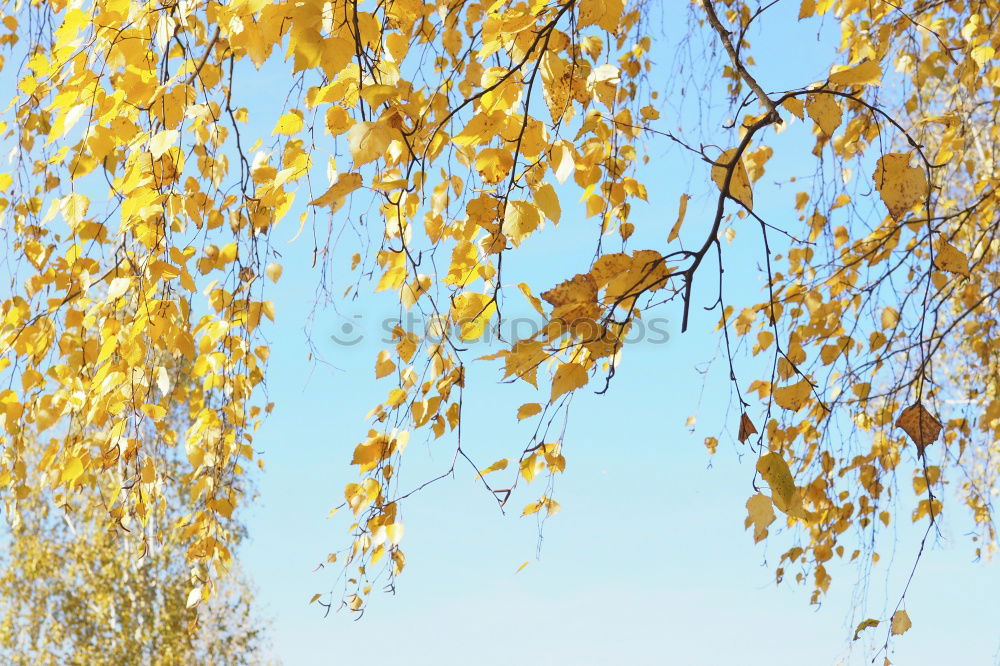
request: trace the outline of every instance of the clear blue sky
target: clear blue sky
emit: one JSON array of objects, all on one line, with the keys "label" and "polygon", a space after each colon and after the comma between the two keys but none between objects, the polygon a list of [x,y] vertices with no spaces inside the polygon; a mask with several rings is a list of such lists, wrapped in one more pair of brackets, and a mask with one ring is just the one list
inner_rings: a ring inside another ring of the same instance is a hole
[{"label": "clear blue sky", "polygon": [[[337,565],[313,572],[328,552],[347,546],[346,517],[325,518],[355,474],[348,464],[353,449],[369,429],[363,415],[391,388],[373,377],[385,302],[359,303],[318,310],[309,334],[331,366],[307,361],[304,323],[311,310],[319,273],[310,268],[312,247],[308,232],[288,246],[296,225],[292,216],[275,234],[286,268],[276,295],[279,320],[269,333],[272,349],[268,390],[277,407],[255,440],[267,459],[258,504],[247,515],[252,540],[242,551],[244,565],[256,582],[264,609],[274,617],[274,650],[288,665],[329,664],[376,658],[407,664],[781,664],[870,663],[872,642],[848,640],[858,620],[890,614],[915,555],[920,533],[902,523],[868,579],[859,581],[856,570],[832,566],[833,582],[821,608],[808,606],[809,588],[773,584],[774,563],[789,541],[755,545],[743,525],[755,459],[726,438],[711,458],[701,441],[736,423],[723,367],[716,364],[705,381],[694,367],[715,355],[719,338],[709,333],[716,316],[700,315],[683,337],[674,306],[660,313],[671,320],[669,343],[630,347],[609,393],[600,397],[587,391],[575,397],[564,443],[568,464],[555,489],[563,511],[546,523],[539,560],[536,520],[518,517],[519,508],[542,493],[540,486],[522,486],[503,517],[467,467],[409,500],[404,508],[406,567],[393,596],[374,592],[362,620],[344,611],[323,619],[322,608],[307,603],[312,594],[336,588]],[[963,522],[953,519],[925,555],[906,605],[915,627],[892,645],[891,659],[898,664],[993,664],[1000,649],[1000,578],[996,564],[973,564]],[[483,363],[475,370],[465,400],[464,442],[481,465],[518,452],[530,434],[529,425],[515,423],[515,407],[534,398],[525,388],[496,383],[496,364]],[[686,226],[696,232],[709,193],[704,172],[693,171],[663,144],[652,143],[652,162],[640,178],[650,186],[650,204],[633,210],[642,237],[630,247],[659,247],[676,215],[678,196],[693,183],[696,194]],[[758,76],[766,89],[778,90],[825,78],[833,34],[815,22],[802,26],[784,20],[769,40],[753,37]],[[526,247],[521,264],[505,265],[505,282],[517,283],[519,270],[565,277],[581,269],[579,255],[558,251],[566,243],[593,246],[593,224],[564,200],[563,223]],[[757,231],[737,225],[737,239],[726,248],[732,300],[746,304],[758,296],[762,280],[752,261],[760,246]],[[406,478],[415,482],[448,468],[454,441],[414,439],[406,452]],[[807,135],[791,129],[778,152],[765,180],[812,172]],[[756,189],[757,209],[786,222],[792,190]],[[660,65],[668,66],[685,25],[673,14],[664,18]],[[349,240],[334,259],[334,293],[355,281],[349,270]],[[346,322],[359,326],[365,340],[350,348],[328,340]],[[680,124],[670,111],[679,98],[667,98],[662,122],[668,130]],[[696,140],[713,136],[718,123],[688,134]],[[794,14],[798,3],[780,3],[772,12]],[[723,94],[713,91],[716,115],[725,108]],[[697,61],[703,45],[697,37],[688,47]],[[694,432],[683,424],[692,413],[699,420]],[[881,643],[885,634],[881,627],[867,636]],[[694,91],[685,96],[690,114]]]}]

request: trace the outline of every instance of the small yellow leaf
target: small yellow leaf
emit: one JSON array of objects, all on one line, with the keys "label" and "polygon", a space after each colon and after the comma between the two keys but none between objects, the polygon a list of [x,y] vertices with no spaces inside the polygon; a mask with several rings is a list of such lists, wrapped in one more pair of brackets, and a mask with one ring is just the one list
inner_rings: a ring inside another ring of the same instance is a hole
[{"label": "small yellow leaf", "polygon": [[529,565],[530,561],[525,561],[520,565],[516,571],[516,573],[518,573],[522,570]]},{"label": "small yellow leaf", "polygon": [[749,209],[753,208],[753,196],[747,171],[742,159],[731,165],[736,155],[736,149],[732,149],[723,152],[717,159],[711,170],[712,179],[721,191],[724,187],[728,173],[732,171],[728,186],[728,195]]},{"label": "small yellow leaf", "polygon": [[796,490],[793,478],[787,464],[781,455],[770,451],[759,459],[757,465],[757,470],[768,484],[771,489],[775,502],[780,508],[790,506]]},{"label": "small yellow leaf", "polygon": [[811,392],[811,386],[807,380],[803,379],[795,384],[775,389],[773,394],[775,402],[781,407],[794,412],[799,410],[806,402]]},{"label": "small yellow leaf", "polygon": [[883,329],[890,329],[895,327],[898,323],[900,318],[898,311],[891,307],[886,306],[881,313],[881,324]]},{"label": "small yellow leaf", "polygon": [[529,403],[519,406],[517,413],[517,420],[523,420],[541,412],[541,406],[537,403]]},{"label": "small yellow leaf", "polygon": [[361,175],[356,173],[349,173],[341,175],[336,183],[331,186],[328,190],[315,200],[311,201],[309,205],[317,206],[338,205],[341,200],[349,194],[359,188],[363,182]]},{"label": "small yellow leaf", "polygon": [[116,300],[127,292],[131,283],[129,278],[121,277],[113,279],[108,288],[107,297],[108,300]]},{"label": "small yellow leaf", "polygon": [[392,373],[396,368],[395,363],[390,358],[390,353],[386,350],[381,350],[378,355],[375,366],[375,371],[376,379],[384,377]]},{"label": "small yellow leaf", "polygon": [[63,470],[61,477],[62,483],[69,483],[77,479],[82,475],[84,470],[82,462],[79,457],[73,456],[67,462]]},{"label": "small yellow leaf", "polygon": [[178,130],[166,130],[158,133],[150,139],[149,148],[154,160],[158,160],[167,150],[177,142],[179,135]]},{"label": "small yellow leaf", "polygon": [[837,71],[830,76],[830,83],[837,85],[850,86],[876,84],[881,80],[882,72],[878,62],[873,60],[869,60],[855,66]]},{"label": "small yellow leaf", "polygon": [[552,383],[552,389],[550,401],[554,402],[559,397],[566,393],[585,386],[589,380],[588,374],[582,365],[574,362],[561,365],[556,371]]},{"label": "small yellow leaf", "polygon": [[395,546],[399,544],[404,534],[404,524],[397,522],[386,526],[386,536],[390,543]]},{"label": "small yellow leaf", "polygon": [[871,619],[869,618],[859,623],[856,629],[853,640],[858,641],[860,633],[866,629],[876,627],[881,623],[877,620]]},{"label": "small yellow leaf", "polygon": [[516,247],[538,227],[542,220],[538,206],[526,201],[508,201],[504,212],[504,216],[501,227],[504,234]]},{"label": "small yellow leaf", "polygon": [[625,6],[623,0],[581,0],[579,4],[579,28],[591,25],[596,25],[612,35],[617,32],[619,23]]},{"label": "small yellow leaf", "polygon": [[508,465],[508,459],[502,459],[497,461],[480,471],[476,478],[481,478],[487,474],[497,471],[500,471],[506,469]]},{"label": "small yellow leaf", "polygon": [[303,116],[300,111],[294,110],[280,117],[271,135],[293,135],[301,131],[303,127]]},{"label": "small yellow leaf", "polygon": [[360,95],[373,109],[377,107],[387,100],[398,95],[400,90],[398,86],[383,84],[376,84],[374,85],[366,85],[362,90]]},{"label": "small yellow leaf", "polygon": [[807,96],[806,105],[806,110],[811,119],[816,123],[824,136],[831,137],[842,122],[842,109],[832,95],[823,93],[812,93]]},{"label": "small yellow leaf", "polygon": [[551,184],[545,183],[534,191],[534,201],[538,207],[548,219],[557,224],[560,220],[561,214],[561,206],[556,192]]},{"label": "small yellow leaf", "polygon": [[525,283],[519,283],[518,287],[522,293],[526,298],[538,314],[544,315],[544,311],[542,307],[540,299],[534,296],[530,288],[530,286]]},{"label": "small yellow leaf", "polygon": [[760,541],[767,536],[768,532],[767,528],[776,518],[773,508],[771,499],[765,495],[759,493],[747,499],[746,506],[748,514],[745,520],[745,528],[754,527],[754,539],[755,543]]},{"label": "small yellow leaf", "polygon": [[898,610],[893,615],[891,619],[891,634],[896,635],[900,635],[904,633],[912,627],[912,623],[906,611],[904,610]]},{"label": "small yellow leaf", "polygon": [[171,383],[169,375],[165,367],[160,366],[155,369],[155,379],[157,387],[160,391],[161,395],[166,396],[170,393]]},{"label": "small yellow leaf", "polygon": [[972,58],[976,63],[977,65],[981,67],[995,56],[996,52],[992,46],[988,44],[984,44],[973,49],[970,54]]},{"label": "small yellow leaf", "polygon": [[928,184],[924,170],[909,166],[911,155],[906,153],[890,153],[881,157],[878,161],[873,175],[873,179],[883,201],[894,219],[899,220],[910,208],[924,200],[927,195]]},{"label": "small yellow leaf", "polygon": [[269,263],[265,269],[265,274],[272,282],[277,283],[281,276],[283,271],[282,265],[275,263]]},{"label": "small yellow leaf", "polygon": [[970,275],[968,257],[962,252],[944,240],[938,247],[934,258],[934,262],[938,268],[949,272],[963,275],[967,277]]},{"label": "small yellow leaf", "polygon": [[163,407],[158,405],[146,404],[141,407],[141,411],[147,415],[151,420],[159,420],[163,419],[166,413],[166,409]]},{"label": "small yellow leaf", "polygon": [[685,193],[680,196],[678,216],[668,236],[667,242],[669,243],[674,241],[678,236],[686,214],[687,205],[691,195]]},{"label": "small yellow leaf", "polygon": [[377,122],[357,122],[347,132],[349,146],[355,166],[359,166],[374,161],[383,155],[390,143],[391,137],[389,128],[384,124]]},{"label": "small yellow leaf", "polygon": [[796,98],[787,98],[782,104],[783,107],[801,120],[804,120],[805,114],[803,101]]},{"label": "small yellow leaf", "polygon": [[321,595],[320,593],[315,593],[310,599],[309,603],[311,604],[315,602],[319,599],[320,599]]}]

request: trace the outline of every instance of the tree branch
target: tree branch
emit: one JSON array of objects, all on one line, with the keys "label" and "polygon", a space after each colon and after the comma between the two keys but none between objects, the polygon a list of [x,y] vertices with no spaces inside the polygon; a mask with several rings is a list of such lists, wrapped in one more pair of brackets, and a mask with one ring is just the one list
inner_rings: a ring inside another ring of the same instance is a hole
[{"label": "tree branch", "polygon": [[724,27],[715,11],[711,0],[702,0],[709,23],[719,36],[725,49],[726,50],[735,69],[757,97],[773,118],[773,122],[782,123],[781,118],[775,104],[763,90],[759,84],[743,65],[730,39],[730,32]]}]

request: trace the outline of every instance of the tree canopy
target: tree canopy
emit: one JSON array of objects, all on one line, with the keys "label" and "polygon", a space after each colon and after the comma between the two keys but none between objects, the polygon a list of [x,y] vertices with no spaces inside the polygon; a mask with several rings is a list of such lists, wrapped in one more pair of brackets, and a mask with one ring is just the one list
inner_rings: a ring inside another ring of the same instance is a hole
[{"label": "tree canopy", "polygon": [[[350,264],[358,279],[337,302],[384,292],[432,326],[393,330],[393,343],[371,360],[387,396],[368,413],[368,439],[344,445],[359,474],[336,500],[354,517],[344,551],[329,556],[349,567],[346,590],[323,603],[361,611],[376,579],[390,580],[404,569],[402,511],[415,488],[397,483],[411,436],[439,438],[454,446],[452,469],[467,465],[502,508],[515,501],[526,515],[560,508],[544,480],[566,468],[560,431],[575,391],[629,391],[614,382],[616,368],[628,361],[627,335],[651,313],[670,312],[685,334],[716,335],[723,342],[735,416],[717,426],[750,454],[746,524],[755,540],[776,539],[784,550],[775,578],[793,574],[819,601],[832,582],[826,566],[835,557],[864,567],[877,560],[883,530],[898,519],[926,524],[925,542],[946,511],[968,514],[976,556],[989,556],[997,548],[993,510],[1000,456],[998,197],[1000,3],[993,0],[826,0],[776,1],[698,0],[686,8],[688,46],[702,54],[706,81],[656,59],[657,3],[604,0],[177,1],[29,0],[2,4],[3,77],[13,92],[0,127],[10,159],[0,180],[10,291],[3,299],[0,483],[9,517],[48,491],[61,507],[84,499],[106,510],[108,522],[174,533],[199,573],[189,604],[205,603],[232,560],[233,514],[247,501],[240,479],[256,461],[254,431],[273,406],[265,392],[268,327],[281,323],[282,269],[275,228],[307,230],[319,283],[333,264]],[[509,418],[538,426],[501,461],[480,460],[462,434],[464,393],[477,391],[469,367],[496,366],[505,381],[538,391]],[[825,76],[778,91],[755,66],[753,39],[774,40],[783,19],[840,32]],[[636,224],[653,184],[643,180],[651,154],[671,156],[692,187],[656,226]],[[545,321],[537,331],[479,359],[470,346],[523,304]],[[559,264],[575,266],[556,281],[518,260],[557,225],[574,229]],[[765,280],[759,302],[734,302],[731,266],[737,251],[753,258]],[[173,488],[188,491],[194,506],[166,526],[150,519]],[[863,621],[897,635],[909,627],[903,588],[892,616]],[[155,440],[186,452],[179,472],[156,466]],[[802,169],[777,187],[763,176],[781,158]],[[780,215],[754,206],[763,191],[786,202]],[[171,381],[170,363],[186,363],[194,383]],[[264,130],[258,117],[282,98],[280,117]],[[254,84],[262,72],[285,85],[278,95]],[[35,436],[52,436],[44,456],[26,455]],[[183,404],[191,426],[166,417]]]}]

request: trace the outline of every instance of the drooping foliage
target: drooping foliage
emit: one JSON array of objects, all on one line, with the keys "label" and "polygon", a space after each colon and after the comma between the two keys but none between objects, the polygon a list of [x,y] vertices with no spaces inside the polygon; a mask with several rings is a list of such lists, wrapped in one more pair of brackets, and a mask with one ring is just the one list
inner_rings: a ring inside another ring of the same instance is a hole
[{"label": "drooping foliage", "polygon": [[[729,425],[758,462],[748,474],[747,526],[762,540],[781,515],[789,545],[777,573],[809,582],[817,601],[830,585],[826,562],[876,559],[879,531],[901,517],[933,526],[949,503],[971,511],[979,555],[996,548],[990,497],[995,494],[1000,420],[997,345],[997,108],[1000,5],[993,1],[804,0],[792,3],[703,0],[690,5],[688,26],[719,56],[711,85],[725,89],[732,123],[710,127],[713,147],[687,140],[655,92],[678,73],[654,63],[650,3],[609,0],[388,1],[314,0],[150,3],[121,0],[40,1],[4,3],[5,78],[16,85],[3,129],[12,164],[1,180],[12,289],[3,302],[4,410],[2,477],[9,512],[47,487],[66,497],[104,487],[110,519],[146,522],[166,483],[191,484],[197,507],[175,526],[206,575],[196,594],[210,597],[212,573],[229,566],[229,513],[242,501],[237,480],[254,457],[253,431],[268,408],[260,394],[268,353],[260,332],[281,311],[280,266],[272,242],[275,226],[312,227],[317,266],[349,261],[359,276],[350,297],[385,291],[435,323],[432,336],[397,328],[393,345],[372,361],[388,395],[370,411],[370,436],[352,452],[360,477],[345,488],[344,503],[356,518],[345,560],[355,569],[343,602],[357,611],[380,571],[394,577],[403,567],[401,507],[410,491],[395,483],[411,432],[453,441],[455,464],[468,460],[502,507],[521,483],[564,471],[558,427],[575,390],[629,390],[614,383],[615,368],[629,357],[622,341],[641,316],[653,311],[673,312],[686,331],[705,322],[691,314],[706,306],[715,310],[740,418]],[[474,460],[461,434],[470,343],[499,325],[513,300],[522,298],[547,322],[537,333],[477,362],[498,364],[503,378],[537,387],[539,397],[509,416],[537,422],[536,434],[495,464]],[[824,78],[777,92],[755,68],[750,34],[767,35],[774,17],[840,27],[838,55]],[[708,219],[685,223],[688,195],[663,229],[636,229],[649,190],[642,171],[653,149],[690,164],[713,190]],[[567,249],[578,267],[558,281],[504,269],[554,225],[573,225],[593,242]],[[810,191],[788,191],[780,219],[754,206],[781,131],[804,136],[785,157],[809,164]],[[724,272],[735,227],[740,251],[755,256],[767,286],[759,304],[732,305]],[[172,479],[150,464],[144,427],[185,449],[189,467]],[[26,431],[90,425],[56,444],[35,464],[24,457]],[[276,125],[260,132],[261,75],[289,92]],[[183,388],[162,380],[164,354],[189,362],[197,384]],[[363,252],[338,257],[333,224],[347,224],[363,241]],[[173,403],[190,409],[191,427],[181,434],[164,416]],[[557,500],[543,493],[524,512],[556,512]],[[894,489],[913,483],[914,505]]]},{"label": "drooping foliage", "polygon": [[[42,490],[18,501],[17,523],[3,533],[4,550],[0,559],[0,660],[8,664],[87,664],[96,663],[177,665],[197,663],[224,664],[268,664],[266,624],[255,607],[254,593],[246,579],[235,571],[218,582],[207,606],[194,610],[192,596],[200,600],[202,572],[186,562],[184,541],[174,526],[190,509],[185,487],[176,483],[161,483],[143,521],[123,512],[117,522],[109,521],[108,498],[100,495],[101,486],[82,486],[71,494]],[[124,480],[125,484],[150,482],[151,470],[156,469],[163,479],[175,480],[182,471],[182,455],[148,428],[142,435],[148,461],[145,478]],[[21,453],[30,470],[58,446],[27,435]],[[243,529],[234,524],[229,531],[232,546],[242,538]],[[184,419],[184,411],[174,409],[165,417],[168,422]],[[184,382],[184,374],[173,367],[169,377],[176,382]]]}]

